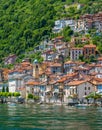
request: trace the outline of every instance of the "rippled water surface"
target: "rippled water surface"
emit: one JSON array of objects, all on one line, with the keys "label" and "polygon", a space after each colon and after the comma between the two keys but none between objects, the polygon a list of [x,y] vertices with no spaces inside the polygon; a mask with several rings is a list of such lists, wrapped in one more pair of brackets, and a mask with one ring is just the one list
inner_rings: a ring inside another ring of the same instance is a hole
[{"label": "rippled water surface", "polygon": [[102,130],[102,109],[101,107],[97,108],[90,107],[84,108],[78,108],[65,106],[55,105],[25,105],[21,104],[17,105],[2,105],[1,103],[0,108],[0,130]]}]

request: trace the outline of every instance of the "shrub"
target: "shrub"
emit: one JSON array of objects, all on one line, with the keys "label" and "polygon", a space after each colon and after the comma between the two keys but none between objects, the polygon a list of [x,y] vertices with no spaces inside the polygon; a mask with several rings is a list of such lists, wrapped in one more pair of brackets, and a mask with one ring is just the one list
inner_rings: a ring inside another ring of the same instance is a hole
[{"label": "shrub", "polygon": [[0,98],[2,96],[2,92],[0,92]]},{"label": "shrub", "polygon": [[33,95],[32,94],[28,94],[28,98],[31,99],[33,99]]},{"label": "shrub", "polygon": [[8,97],[9,95],[10,97],[14,94],[13,93],[9,92],[0,92],[0,96]]},{"label": "shrub", "polygon": [[33,98],[35,100],[39,100],[40,97],[36,95],[34,95]]},{"label": "shrub", "polygon": [[8,92],[8,96],[10,96],[10,98],[13,94],[14,93]]},{"label": "shrub", "polygon": [[20,93],[19,92],[15,92],[14,94],[13,92],[14,97],[16,97],[20,96]]}]

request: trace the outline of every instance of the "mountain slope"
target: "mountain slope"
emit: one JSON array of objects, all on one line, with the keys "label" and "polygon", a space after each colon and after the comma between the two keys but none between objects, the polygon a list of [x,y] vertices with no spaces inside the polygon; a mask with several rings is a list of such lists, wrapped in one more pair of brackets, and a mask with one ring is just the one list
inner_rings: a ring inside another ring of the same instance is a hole
[{"label": "mountain slope", "polygon": [[[21,55],[26,51],[33,50],[34,48],[45,35],[50,35],[52,27],[54,26],[54,20],[65,17],[76,17],[76,15],[80,15],[89,12],[87,13],[97,12],[101,10],[102,10],[102,5],[101,7],[102,1],[100,0],[98,0],[100,2],[97,2],[97,0],[60,0],[54,1],[56,0],[7,0],[1,0],[0,3],[0,60],[2,63],[2,58],[6,56],[11,53],[15,53],[17,55]],[[84,6],[82,10],[75,10],[70,12],[69,10],[73,10],[72,8],[68,10],[66,10],[64,5],[68,5],[70,8],[70,4],[74,4],[78,2],[79,2],[85,5]],[[94,10],[92,10],[93,8],[94,6]],[[100,4],[100,9],[99,7]],[[101,5],[100,3],[101,1]]]}]

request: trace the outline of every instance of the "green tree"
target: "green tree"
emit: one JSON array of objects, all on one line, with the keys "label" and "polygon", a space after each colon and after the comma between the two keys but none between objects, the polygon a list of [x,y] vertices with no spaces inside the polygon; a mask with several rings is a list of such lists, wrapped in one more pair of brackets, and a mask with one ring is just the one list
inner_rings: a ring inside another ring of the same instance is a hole
[{"label": "green tree", "polygon": [[71,35],[73,35],[73,32],[69,26],[68,26],[64,28],[62,32],[62,33],[64,37],[65,41],[70,41]]},{"label": "green tree", "polygon": [[5,87],[3,85],[2,89],[2,92],[5,92]]},{"label": "green tree", "polygon": [[26,41],[31,38],[32,38],[32,31],[28,29],[29,30],[25,30],[24,32],[24,36],[26,40]]},{"label": "green tree", "polygon": [[28,94],[28,99],[33,99],[34,96],[32,94]]},{"label": "green tree", "polygon": [[94,55],[90,55],[89,59],[90,57],[90,62],[96,62],[97,61]]},{"label": "green tree", "polygon": [[101,95],[95,92],[91,93],[90,94],[86,96],[86,100],[87,99],[91,98],[94,99],[94,105],[96,102],[96,100],[101,98]]},{"label": "green tree", "polygon": [[84,57],[81,53],[79,56],[79,60],[84,61]]},{"label": "green tree", "polygon": [[[4,60],[4,57],[8,57],[9,53],[15,54],[19,57],[22,55],[31,48],[34,49],[36,44],[39,44],[43,36],[48,35],[50,36],[51,32],[52,34],[52,29],[54,25],[54,21],[59,19],[68,18],[76,19],[80,18],[80,16],[85,14],[88,13],[96,13],[100,11],[102,11],[102,1],[100,0],[76,0],[78,1],[72,0],[60,0],[56,2],[56,0],[8,0],[10,1],[5,0],[1,0],[0,3],[0,63],[2,64]],[[64,37],[65,37],[65,41],[70,41],[70,36],[72,35],[72,31],[70,29],[66,29],[63,33]],[[102,54],[102,44],[101,46],[102,40],[101,36],[100,35],[100,40],[98,40],[93,44],[97,44],[97,47]],[[77,10],[77,4],[75,3],[79,3],[85,5],[79,10]],[[92,36],[95,42],[96,32],[92,31],[91,32]],[[18,60],[20,63],[22,59],[19,58]],[[54,34],[53,38],[54,36],[60,34]]]},{"label": "green tree", "polygon": [[33,99],[36,101],[40,99],[40,97],[36,95],[35,95],[34,94]]},{"label": "green tree", "polygon": [[7,85],[6,89],[6,92],[9,92],[9,87]]}]

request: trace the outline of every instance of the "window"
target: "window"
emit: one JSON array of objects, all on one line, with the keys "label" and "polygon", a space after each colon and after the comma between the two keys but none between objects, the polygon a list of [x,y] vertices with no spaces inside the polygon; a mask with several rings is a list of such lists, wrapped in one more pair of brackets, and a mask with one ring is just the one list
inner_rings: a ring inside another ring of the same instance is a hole
[{"label": "window", "polygon": [[77,92],[77,87],[76,89],[76,94]]},{"label": "window", "polygon": [[92,48],[92,54],[94,54],[94,48]]},{"label": "window", "polygon": [[32,93],[34,93],[34,89],[32,87]]},{"label": "window", "polygon": [[70,94],[71,96],[71,92],[70,90]]},{"label": "window", "polygon": [[72,89],[72,93],[74,94],[74,89]]},{"label": "window", "polygon": [[86,91],[85,94],[86,95],[87,95]]},{"label": "window", "polygon": [[86,47],[86,53],[88,53],[88,49]]},{"label": "window", "polygon": [[86,86],[85,89],[86,90],[87,90]]},{"label": "window", "polygon": [[90,90],[90,87],[88,87],[88,90]]},{"label": "window", "polygon": [[55,73],[55,70],[53,70],[53,73]]},{"label": "window", "polygon": [[36,69],[38,69],[38,65],[36,65]]}]

